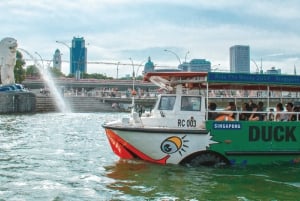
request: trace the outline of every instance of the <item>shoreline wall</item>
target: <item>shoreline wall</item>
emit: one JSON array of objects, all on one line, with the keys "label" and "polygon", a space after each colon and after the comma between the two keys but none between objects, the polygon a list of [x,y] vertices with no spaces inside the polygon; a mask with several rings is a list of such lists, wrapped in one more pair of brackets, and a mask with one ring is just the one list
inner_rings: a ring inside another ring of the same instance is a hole
[{"label": "shoreline wall", "polygon": [[14,92],[0,92],[0,114],[4,114],[29,113],[33,113],[35,112],[36,104],[36,96],[34,93],[30,92],[18,92],[12,91]]}]

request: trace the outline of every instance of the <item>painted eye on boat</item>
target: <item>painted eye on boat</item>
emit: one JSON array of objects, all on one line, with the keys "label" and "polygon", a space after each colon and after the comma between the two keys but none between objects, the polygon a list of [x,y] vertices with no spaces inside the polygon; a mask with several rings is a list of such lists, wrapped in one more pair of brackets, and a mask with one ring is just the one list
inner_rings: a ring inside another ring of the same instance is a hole
[{"label": "painted eye on boat", "polygon": [[182,139],[178,137],[174,136],[169,138],[168,138],[164,141],[163,141],[161,145],[161,149],[164,153],[171,154],[177,152],[182,146]]}]

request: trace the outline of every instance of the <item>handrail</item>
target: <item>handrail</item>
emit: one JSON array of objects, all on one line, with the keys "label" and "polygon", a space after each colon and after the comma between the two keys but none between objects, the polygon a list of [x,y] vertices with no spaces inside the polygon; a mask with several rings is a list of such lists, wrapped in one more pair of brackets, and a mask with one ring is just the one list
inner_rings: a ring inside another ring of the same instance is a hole
[{"label": "handrail", "polygon": [[[299,121],[300,119],[300,112],[296,112],[294,111],[290,112],[286,111],[281,112],[273,111],[275,112],[265,111],[250,111],[230,110],[216,110],[210,111],[212,110],[208,110],[205,112],[212,113],[216,113],[222,115],[229,115],[230,113],[234,113],[236,116],[235,120],[238,121],[239,121],[239,118],[240,114],[263,114],[267,116],[267,119],[266,119],[262,121],[267,121],[269,120],[269,116],[270,114],[274,114],[274,117],[277,114],[283,114],[292,115],[296,115],[296,121]],[[247,121],[249,121],[248,119]]]}]

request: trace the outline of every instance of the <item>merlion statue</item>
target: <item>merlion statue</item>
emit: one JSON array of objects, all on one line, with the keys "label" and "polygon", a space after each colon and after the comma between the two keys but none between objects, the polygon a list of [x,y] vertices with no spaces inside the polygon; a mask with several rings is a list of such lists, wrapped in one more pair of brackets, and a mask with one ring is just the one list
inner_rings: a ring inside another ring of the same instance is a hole
[{"label": "merlion statue", "polygon": [[16,62],[16,57],[17,41],[13,38],[8,37],[3,39],[0,42],[0,55],[1,81],[3,85],[4,85],[15,84],[14,69]]}]

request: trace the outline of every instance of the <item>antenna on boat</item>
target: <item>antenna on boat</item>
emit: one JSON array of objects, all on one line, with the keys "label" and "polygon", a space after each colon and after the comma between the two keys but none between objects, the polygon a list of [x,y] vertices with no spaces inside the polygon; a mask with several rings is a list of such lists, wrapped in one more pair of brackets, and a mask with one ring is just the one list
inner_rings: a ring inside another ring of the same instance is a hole
[{"label": "antenna on boat", "polygon": [[131,111],[133,114],[135,105],[134,97],[136,94],[136,92],[134,88],[135,86],[135,77],[134,64],[132,59],[130,56],[129,60],[131,61],[132,65],[132,81],[133,79],[132,90],[131,94],[132,96],[132,109]]}]

